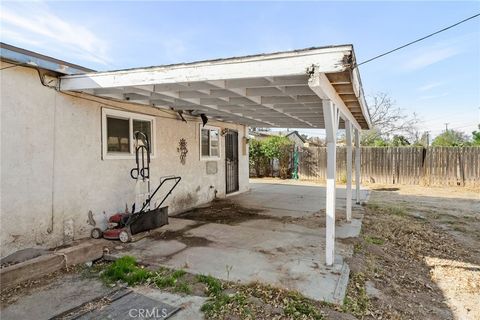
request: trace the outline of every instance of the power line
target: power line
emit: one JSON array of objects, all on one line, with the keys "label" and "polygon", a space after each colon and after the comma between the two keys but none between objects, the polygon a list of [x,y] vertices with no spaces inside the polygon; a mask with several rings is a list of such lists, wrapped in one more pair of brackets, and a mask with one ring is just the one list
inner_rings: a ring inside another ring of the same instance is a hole
[{"label": "power line", "polygon": [[356,67],[367,63],[394,52],[421,41],[452,28],[463,23],[480,16],[480,13],[478,13],[454,24],[437,31],[428,35],[413,41],[384,53],[376,56],[360,63],[355,66]]}]

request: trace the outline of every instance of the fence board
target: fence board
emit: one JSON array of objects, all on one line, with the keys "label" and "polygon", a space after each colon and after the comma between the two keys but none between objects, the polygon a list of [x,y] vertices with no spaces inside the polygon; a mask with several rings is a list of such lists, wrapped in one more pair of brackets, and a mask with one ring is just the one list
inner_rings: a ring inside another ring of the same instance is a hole
[{"label": "fence board", "polygon": [[[480,147],[431,147],[427,148],[417,147],[361,147],[361,180],[364,182],[379,183],[437,185],[480,186]],[[325,181],[327,156],[325,147],[310,147],[300,149],[299,164],[299,175],[301,179],[313,181]],[[338,182],[344,182],[346,175],[346,147],[337,147],[337,178]],[[352,155],[355,160],[356,154]]]}]

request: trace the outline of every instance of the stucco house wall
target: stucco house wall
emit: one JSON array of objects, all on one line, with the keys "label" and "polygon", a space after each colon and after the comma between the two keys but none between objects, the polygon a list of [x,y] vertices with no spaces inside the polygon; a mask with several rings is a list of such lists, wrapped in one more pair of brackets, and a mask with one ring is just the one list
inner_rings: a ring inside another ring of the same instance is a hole
[{"label": "stucco house wall", "polygon": [[[218,170],[217,174],[207,174],[207,161],[200,159],[200,120],[179,121],[174,113],[146,106],[116,102],[87,95],[65,94],[42,85],[36,70],[19,66],[3,70],[1,74],[1,196],[1,257],[16,250],[33,246],[54,247],[76,239],[89,236],[91,227],[88,223],[88,212],[92,211],[97,224],[103,225],[108,216],[117,212],[124,212],[126,207],[130,208],[135,198],[134,190],[135,182],[128,174],[135,164],[134,159],[102,159],[102,108],[112,108],[156,116],[156,135],[154,139],[157,155],[151,162],[152,190],[159,182],[160,177],[168,175],[178,175],[182,177],[182,181],[167,202],[170,213],[176,213],[210,201],[216,197],[225,197],[225,166],[224,137],[220,138],[221,157],[216,162]],[[212,121],[207,125],[236,130],[239,135],[239,193],[248,190],[248,146],[245,138],[249,131],[245,126]],[[177,147],[181,138],[186,139],[188,152],[185,165],[181,164]],[[2,62],[1,67],[10,65]]]}]

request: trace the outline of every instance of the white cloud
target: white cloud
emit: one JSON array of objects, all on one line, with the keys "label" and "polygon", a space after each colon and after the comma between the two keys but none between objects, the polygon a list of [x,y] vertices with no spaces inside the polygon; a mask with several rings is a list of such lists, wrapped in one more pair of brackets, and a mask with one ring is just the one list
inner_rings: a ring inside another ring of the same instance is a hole
[{"label": "white cloud", "polygon": [[81,24],[66,20],[53,13],[51,9],[44,3],[39,2],[24,4],[18,4],[9,8],[3,4],[0,15],[1,37],[2,41],[9,42],[17,42],[28,44],[39,44],[43,47],[55,48],[59,51],[65,51],[83,60],[103,64],[108,64],[109,62],[107,51],[108,47],[106,42],[100,38],[87,28]]},{"label": "white cloud", "polygon": [[445,83],[441,82],[431,82],[433,83],[428,83],[418,88],[417,90],[423,92],[428,91],[432,89],[436,88],[443,85]]},{"label": "white cloud", "polygon": [[434,95],[425,95],[420,97],[419,99],[424,100],[436,99],[444,97],[449,95],[448,91],[443,93]]},{"label": "white cloud", "polygon": [[413,58],[409,59],[406,63],[403,64],[403,69],[407,71],[413,71],[424,68],[433,64],[443,61],[456,55],[461,52],[454,46],[450,46],[440,47],[435,46],[426,49],[421,52],[416,54]]}]

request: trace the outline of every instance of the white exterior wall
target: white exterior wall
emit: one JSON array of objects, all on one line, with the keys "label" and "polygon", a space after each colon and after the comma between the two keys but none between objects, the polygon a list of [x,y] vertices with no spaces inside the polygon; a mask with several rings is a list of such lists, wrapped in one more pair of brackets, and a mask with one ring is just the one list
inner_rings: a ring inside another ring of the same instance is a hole
[{"label": "white exterior wall", "polygon": [[[70,226],[73,226],[73,239],[89,236],[91,227],[88,223],[88,211],[92,211],[97,222],[103,224],[108,216],[117,212],[122,212],[134,202],[134,180],[130,178],[129,172],[135,165],[135,159],[122,160],[114,159],[102,160],[101,128],[103,107],[115,106],[124,110],[156,116],[156,156],[151,162],[151,179],[152,190],[156,187],[161,176],[178,175],[183,179],[166,203],[170,213],[179,212],[212,200],[217,189],[217,197],[225,197],[225,176],[224,137],[221,137],[221,157],[217,162],[218,172],[209,176],[206,172],[206,161],[200,160],[199,123],[191,121],[187,123],[177,120],[164,118],[175,118],[175,114],[153,108],[98,99],[87,95],[82,97],[99,101],[95,102],[67,95],[45,87],[40,82],[36,70],[22,67],[14,67],[1,71],[1,236],[1,257],[19,249],[35,246],[53,247],[71,240]],[[237,130],[239,134],[239,182],[240,192],[248,190],[248,146],[244,147],[244,138],[248,133],[247,127],[212,121],[208,125]],[[181,164],[177,149],[180,138],[186,138],[188,151],[185,165]]]}]

